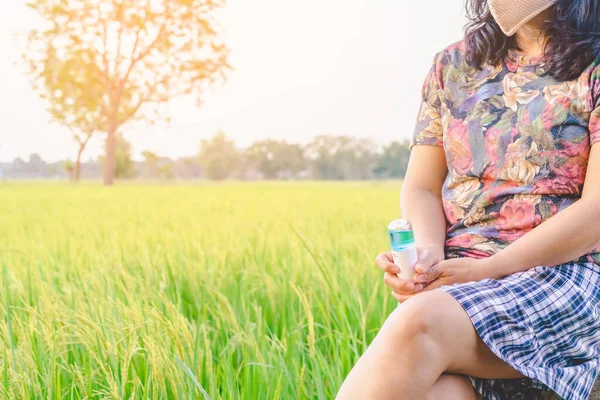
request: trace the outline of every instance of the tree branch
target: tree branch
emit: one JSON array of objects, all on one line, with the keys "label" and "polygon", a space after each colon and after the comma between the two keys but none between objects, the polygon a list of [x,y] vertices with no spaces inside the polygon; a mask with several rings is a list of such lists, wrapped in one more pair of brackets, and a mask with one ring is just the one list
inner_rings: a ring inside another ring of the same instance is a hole
[{"label": "tree branch", "polygon": [[118,123],[122,123],[128,120],[134,116],[139,110],[144,103],[149,102],[150,98],[154,95],[155,90],[158,86],[158,85],[166,83],[170,77],[170,75],[165,75],[162,79],[155,81],[147,90],[147,96],[141,96],[137,103],[130,112],[125,115]]},{"label": "tree branch", "polygon": [[80,146],[80,148],[85,148],[91,138],[95,132],[95,129],[90,128],[85,131],[84,135],[85,139],[81,138],[80,133],[76,133],[76,129],[69,125],[66,125],[75,139],[75,140]]},{"label": "tree branch", "polygon": [[161,38],[165,31],[166,25],[166,19],[161,26],[156,36],[150,44],[137,56],[132,60],[132,65],[136,64],[138,62],[147,56],[157,43],[160,38]]},{"label": "tree branch", "polygon": [[[137,49],[139,42],[139,38],[140,34],[143,29],[143,26],[136,31],[136,37],[133,50],[131,54],[131,62],[126,73],[123,78],[120,82],[119,89],[119,95],[121,95],[127,82],[130,75],[135,65],[149,54],[156,45],[165,32],[168,20],[166,16],[156,36],[149,45],[136,56],[135,53]],[[147,18],[147,12],[146,15]]]},{"label": "tree branch", "polygon": [[91,129],[87,132],[86,133],[86,137],[82,144],[80,145],[85,148],[87,145],[92,136],[95,132],[95,130]]},{"label": "tree branch", "polygon": [[143,28],[141,26],[136,32],[133,47],[130,58],[132,60],[123,78],[119,82],[119,87],[118,92],[120,98],[124,89],[126,83],[133,69],[135,57],[134,56],[137,50],[139,43],[140,34]]},{"label": "tree branch", "polygon": [[[110,89],[109,78],[110,70],[109,72],[108,49],[108,30],[107,21],[105,18],[102,25],[103,45],[102,57],[104,70],[102,72],[105,82],[105,88],[106,94],[110,97]],[[108,113],[108,108],[104,101],[101,101],[102,114],[107,115]]]}]

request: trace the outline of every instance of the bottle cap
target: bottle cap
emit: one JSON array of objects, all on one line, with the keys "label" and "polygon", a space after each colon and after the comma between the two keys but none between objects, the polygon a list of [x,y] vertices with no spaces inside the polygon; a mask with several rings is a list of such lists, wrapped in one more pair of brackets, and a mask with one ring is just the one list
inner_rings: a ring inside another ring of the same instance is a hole
[{"label": "bottle cap", "polygon": [[388,228],[392,249],[395,250],[407,245],[414,243],[414,236],[411,225],[409,221],[404,219],[400,219],[391,222],[388,226]]},{"label": "bottle cap", "polygon": [[390,230],[399,231],[412,231],[412,227],[409,221],[405,219],[399,219],[392,221],[388,226],[389,231]]}]

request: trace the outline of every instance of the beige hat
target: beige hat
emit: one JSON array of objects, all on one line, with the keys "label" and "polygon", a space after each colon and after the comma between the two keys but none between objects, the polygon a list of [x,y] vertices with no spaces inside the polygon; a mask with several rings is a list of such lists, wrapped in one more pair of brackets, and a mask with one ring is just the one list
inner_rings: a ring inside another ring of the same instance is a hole
[{"label": "beige hat", "polygon": [[514,35],[522,26],[557,2],[557,0],[488,0],[489,8],[494,18],[504,33],[508,36]]}]

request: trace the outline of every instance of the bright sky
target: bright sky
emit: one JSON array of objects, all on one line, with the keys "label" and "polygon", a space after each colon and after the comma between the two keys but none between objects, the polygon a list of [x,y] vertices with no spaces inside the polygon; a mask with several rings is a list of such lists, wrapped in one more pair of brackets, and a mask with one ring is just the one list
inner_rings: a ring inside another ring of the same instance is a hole
[{"label": "bright sky", "polygon": [[[269,137],[304,143],[317,134],[341,134],[372,138],[381,144],[410,137],[418,108],[421,85],[435,53],[461,37],[464,23],[462,0],[430,0],[408,1],[386,0],[229,0],[221,19],[225,41],[232,50],[231,63],[234,67],[226,84],[206,95],[203,107],[197,108],[193,100],[179,99],[170,105],[171,125],[142,128],[123,128],[126,138],[132,142],[135,156],[146,150],[171,157],[196,155],[201,140],[222,129],[242,147],[256,139]],[[7,161],[18,157],[27,158],[32,151],[51,161],[75,156],[75,146],[66,129],[49,122],[44,102],[37,97],[19,64],[24,41],[15,33],[26,31],[34,19],[24,0],[2,0],[0,6],[0,160]],[[102,152],[102,137],[98,136],[90,145],[84,158],[95,157]]]}]

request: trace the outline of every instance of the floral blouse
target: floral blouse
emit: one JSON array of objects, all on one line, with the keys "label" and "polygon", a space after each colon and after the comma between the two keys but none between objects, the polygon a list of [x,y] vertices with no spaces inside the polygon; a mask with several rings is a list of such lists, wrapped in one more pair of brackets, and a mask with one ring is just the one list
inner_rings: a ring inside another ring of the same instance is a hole
[{"label": "floral blouse", "polygon": [[[589,67],[576,81],[558,82],[547,74],[542,57],[523,57],[512,51],[502,65],[476,69],[466,63],[464,42],[458,42],[438,54],[423,86],[422,103],[412,144],[443,146],[449,171],[442,190],[443,205],[448,225],[446,248],[447,257],[485,257],[497,252],[535,227],[575,202],[581,197],[591,145],[600,141],[600,60]],[[600,247],[580,260],[600,262]]]}]

